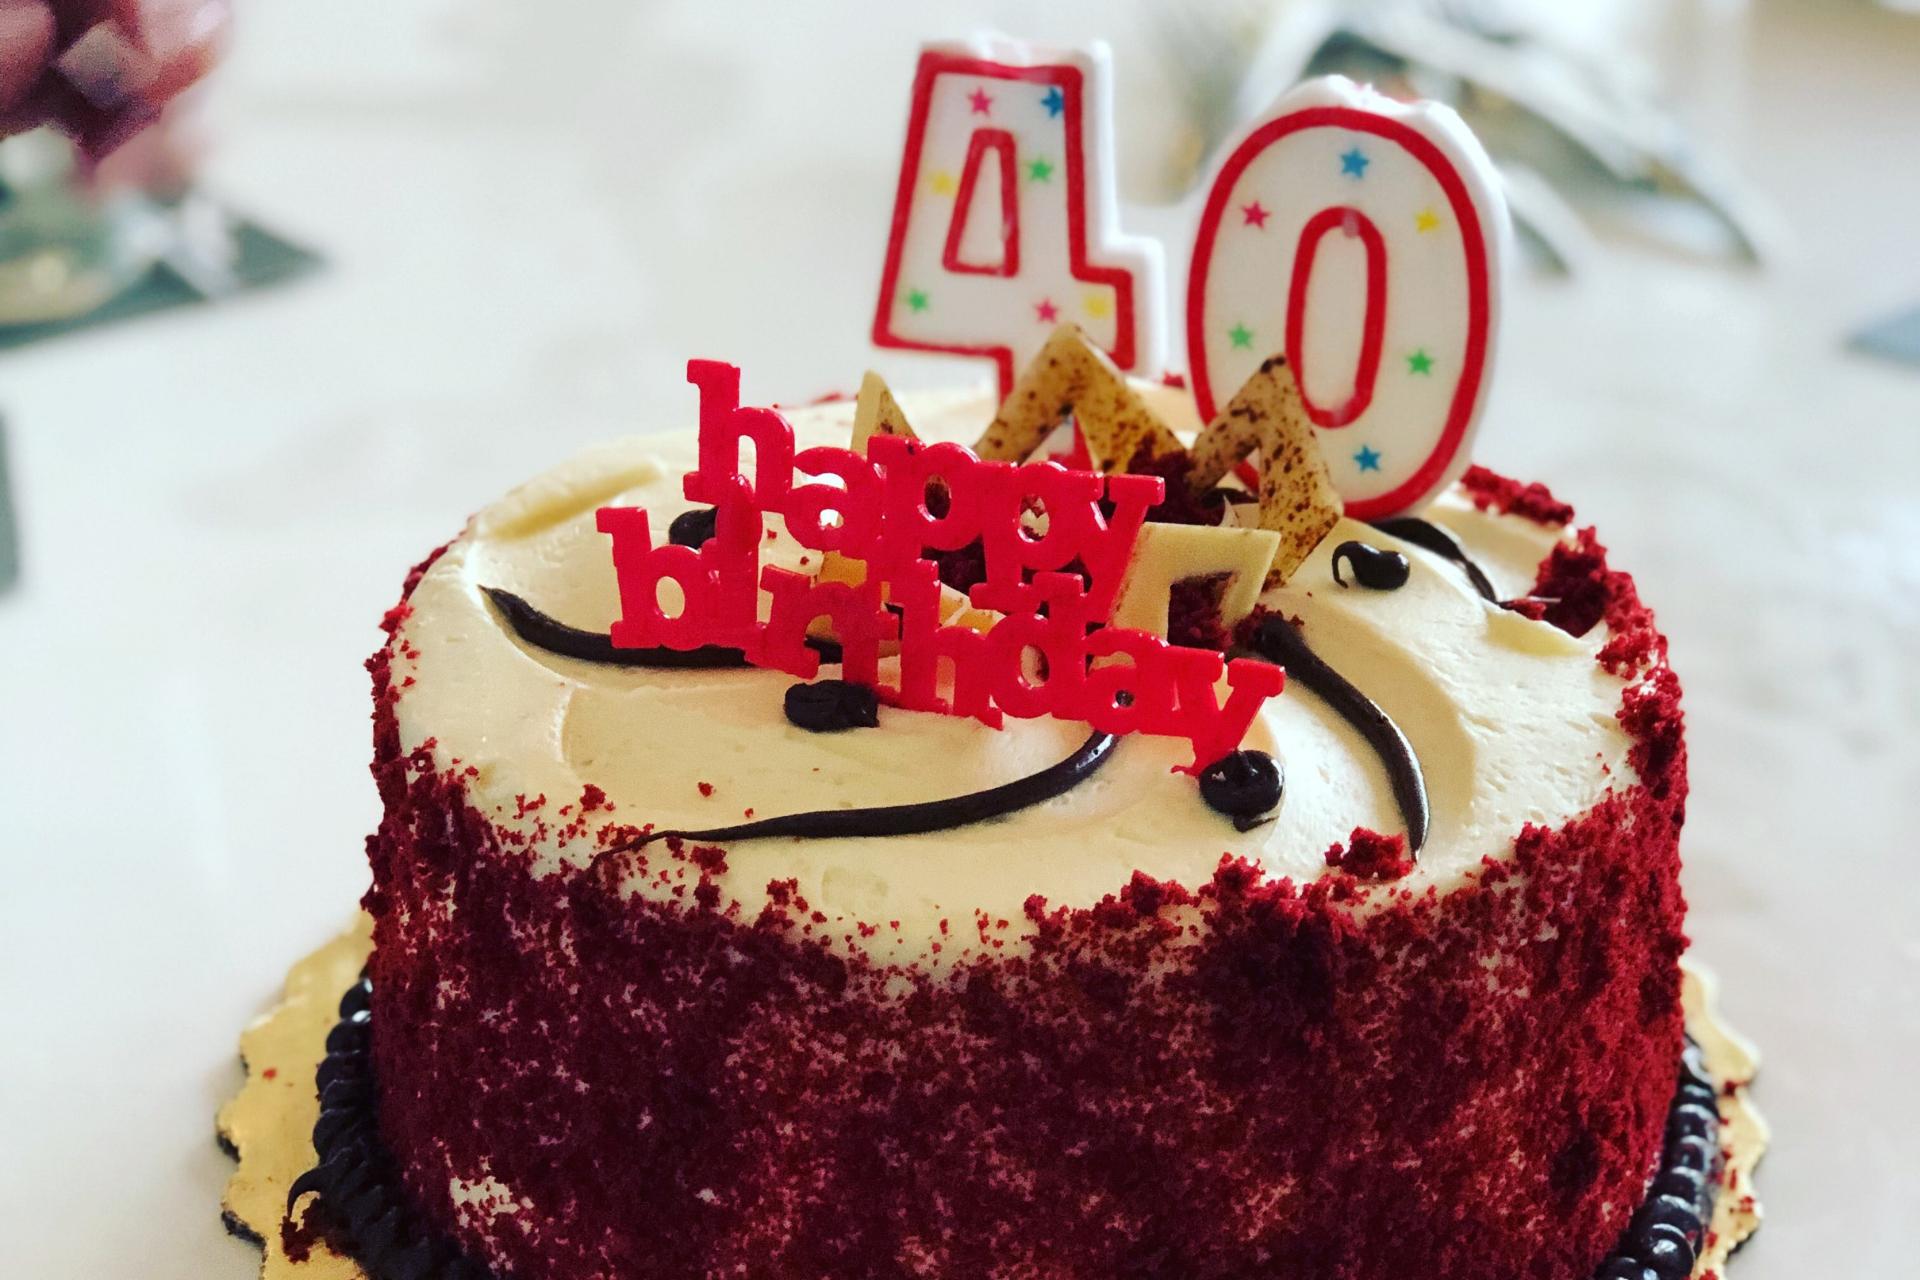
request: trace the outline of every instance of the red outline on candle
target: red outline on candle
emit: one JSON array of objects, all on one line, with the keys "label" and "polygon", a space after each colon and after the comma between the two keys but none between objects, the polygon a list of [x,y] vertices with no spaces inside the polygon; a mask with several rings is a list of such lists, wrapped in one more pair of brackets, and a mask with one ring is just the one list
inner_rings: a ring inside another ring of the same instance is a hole
[{"label": "red outline on candle", "polygon": [[[957,194],[950,219],[941,262],[947,270],[958,273],[1008,277],[1016,276],[1019,270],[1020,222],[1016,182],[1015,139],[1009,130],[995,128],[979,128],[972,134]],[[962,239],[969,217],[980,171],[988,151],[998,152],[1000,158],[1001,252],[998,262],[970,263],[961,260]]]},{"label": "red outline on candle", "polygon": [[[1296,248],[1285,323],[1285,349],[1288,362],[1293,367],[1302,403],[1311,420],[1325,429],[1347,426],[1368,408],[1374,393],[1382,349],[1387,300],[1387,251],[1379,227],[1360,210],[1347,206],[1330,206],[1315,214],[1303,228]],[[1352,393],[1345,402],[1332,408],[1321,407],[1308,393],[1301,355],[1307,292],[1321,239],[1336,226],[1363,243],[1366,260],[1366,293],[1361,342],[1355,369]]]},{"label": "red outline on candle", "polygon": [[1241,173],[1269,146],[1285,136],[1312,127],[1334,127],[1370,134],[1401,146],[1432,173],[1446,195],[1461,234],[1468,287],[1468,328],[1462,367],[1441,437],[1422,465],[1402,484],[1382,495],[1346,503],[1347,514],[1362,521],[1400,511],[1443,473],[1460,447],[1477,403],[1487,361],[1491,305],[1487,250],[1479,213],[1454,163],[1432,140],[1403,122],[1357,108],[1330,106],[1301,109],[1268,121],[1244,139],[1228,157],[1211,189],[1200,221],[1190,265],[1187,309],[1189,373],[1201,419],[1210,421],[1217,409],[1210,378],[1204,328],[1205,292],[1216,237]]},{"label": "red outline on candle", "polygon": [[936,343],[895,333],[893,322],[905,236],[918,177],[934,80],[945,74],[978,76],[1022,83],[1059,86],[1063,91],[1069,256],[1070,275],[1078,282],[1112,287],[1116,301],[1116,341],[1109,354],[1119,369],[1133,369],[1137,356],[1134,279],[1126,267],[1094,265],[1087,258],[1085,145],[1083,130],[1084,74],[1072,64],[1017,66],[965,55],[922,51],[913,84],[906,140],[871,338],[876,346],[980,357],[994,360],[1001,398],[1011,390],[1015,372],[1011,345],[986,343]]}]

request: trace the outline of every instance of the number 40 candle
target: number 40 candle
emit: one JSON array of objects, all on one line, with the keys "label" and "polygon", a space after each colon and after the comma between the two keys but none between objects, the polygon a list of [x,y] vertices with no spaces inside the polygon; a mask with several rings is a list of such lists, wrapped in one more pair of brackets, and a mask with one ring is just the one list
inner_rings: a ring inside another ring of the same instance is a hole
[{"label": "number 40 candle", "polygon": [[1457,114],[1439,103],[1401,103],[1338,76],[1296,87],[1245,130],[1223,160],[1202,212],[1190,265],[1187,307],[1189,369],[1199,412],[1210,419],[1270,354],[1284,351],[1348,515],[1373,520],[1422,505],[1462,472],[1491,373],[1501,267],[1511,232],[1497,171]]},{"label": "number 40 candle", "polygon": [[963,44],[929,44],[922,51],[912,90],[907,135],[872,335],[875,345],[977,356],[994,361],[1001,398],[1060,322],[1074,322],[1124,370],[1154,376],[1161,366],[1161,258],[1158,243],[1119,234],[1114,189],[1107,48],[1100,43],[1075,51],[1042,51],[1008,41],[982,39]]}]

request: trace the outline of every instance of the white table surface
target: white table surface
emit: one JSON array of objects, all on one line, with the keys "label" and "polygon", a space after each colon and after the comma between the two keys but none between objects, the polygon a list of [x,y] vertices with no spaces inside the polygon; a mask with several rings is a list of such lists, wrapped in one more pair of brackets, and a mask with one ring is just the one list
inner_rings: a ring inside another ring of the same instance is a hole
[{"label": "white table surface", "polygon": [[[212,178],[243,207],[328,253],[327,272],[294,288],[0,354],[0,409],[8,415],[27,576],[0,608],[0,1277],[211,1280],[249,1275],[255,1252],[222,1234],[215,1206],[229,1165],[212,1143],[212,1111],[238,1084],[234,1039],[295,959],[343,924],[367,878],[359,844],[375,821],[364,660],[406,567],[496,493],[588,441],[691,419],[681,362],[699,354],[743,363],[748,397],[791,400],[854,383],[860,370],[919,17],[916,6],[573,5],[559,28],[548,5],[290,1],[252,6],[216,97]],[[1712,56],[1663,37],[1687,114],[1774,205],[1789,253],[1764,275],[1620,244],[1577,284],[1519,279],[1481,458],[1513,473],[1548,478],[1600,531],[1658,608],[1687,688],[1693,788],[1685,850],[1695,953],[1723,974],[1725,1011],[1767,1054],[1758,1096],[1777,1131],[1760,1183],[1771,1223],[1731,1271],[1735,1280],[1911,1277],[1920,1220],[1920,890],[1920,373],[1841,353],[1845,330],[1920,296],[1920,22],[1856,5],[1704,5]],[[971,6],[989,21],[1041,37],[1101,34],[1091,2],[1025,20],[1012,3]],[[903,386],[953,377],[939,362],[885,359]],[[1134,210],[1131,226],[1179,236],[1178,211]]]}]

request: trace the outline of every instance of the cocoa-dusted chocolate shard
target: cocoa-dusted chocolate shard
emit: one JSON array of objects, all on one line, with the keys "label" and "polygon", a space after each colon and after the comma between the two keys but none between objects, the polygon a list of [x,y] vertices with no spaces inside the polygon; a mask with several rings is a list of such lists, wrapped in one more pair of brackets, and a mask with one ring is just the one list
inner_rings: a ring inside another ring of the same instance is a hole
[{"label": "cocoa-dusted chocolate shard", "polygon": [[1073,324],[1058,326],[1032,363],[1020,375],[994,418],[974,447],[980,458],[1018,462],[1029,458],[1070,413],[1076,417],[1094,469],[1106,473],[1124,471],[1137,456],[1155,460],[1182,452],[1182,442],[1137,393],[1108,356]]},{"label": "cocoa-dusted chocolate shard", "polygon": [[1283,584],[1338,522],[1343,509],[1286,357],[1277,355],[1264,362],[1195,440],[1186,482],[1195,496],[1208,492],[1239,463],[1257,450],[1260,454],[1259,525],[1280,535],[1281,542],[1267,580],[1270,587]]}]

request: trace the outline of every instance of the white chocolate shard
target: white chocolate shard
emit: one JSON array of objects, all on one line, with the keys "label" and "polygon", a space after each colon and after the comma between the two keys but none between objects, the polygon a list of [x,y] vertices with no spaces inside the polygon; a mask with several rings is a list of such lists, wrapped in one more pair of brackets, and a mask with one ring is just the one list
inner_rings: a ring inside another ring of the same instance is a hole
[{"label": "white chocolate shard", "polygon": [[1250,614],[1264,588],[1264,580],[1282,541],[1276,532],[1260,529],[1148,523],[1142,526],[1111,617],[1112,625],[1147,630],[1165,638],[1168,632],[1171,591],[1178,581],[1224,573],[1231,575],[1220,596],[1221,623],[1230,631]]},{"label": "white chocolate shard", "polygon": [[884,380],[876,373],[870,370],[864,374],[857,399],[851,446],[854,451],[865,457],[869,441],[874,435],[894,436],[914,440],[918,438]]}]

